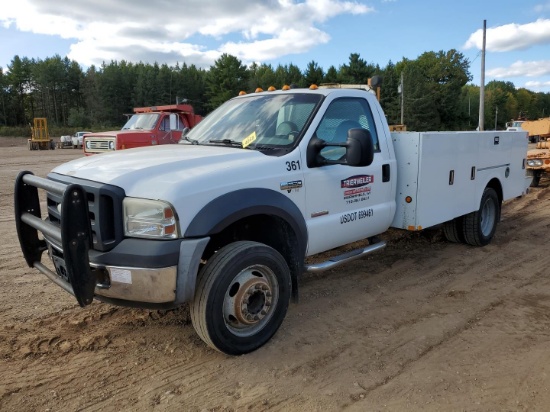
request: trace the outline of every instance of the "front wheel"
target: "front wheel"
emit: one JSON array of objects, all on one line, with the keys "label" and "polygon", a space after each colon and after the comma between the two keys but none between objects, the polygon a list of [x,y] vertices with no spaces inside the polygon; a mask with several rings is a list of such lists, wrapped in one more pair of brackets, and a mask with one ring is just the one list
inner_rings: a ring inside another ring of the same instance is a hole
[{"label": "front wheel", "polygon": [[490,243],[495,233],[497,224],[500,218],[500,203],[496,191],[492,188],[487,187],[484,191],[481,200],[479,210],[465,215],[463,221],[463,230],[464,238],[466,243],[475,246],[484,246]]},{"label": "front wheel", "polygon": [[248,241],[239,241],[221,248],[200,271],[194,299],[190,306],[191,320],[196,331],[203,341],[213,348],[229,355],[239,355],[253,351],[265,344],[276,332],[284,320],[291,296],[291,280],[290,271],[285,260],[275,249],[260,243]]},{"label": "front wheel", "polygon": [[539,185],[542,174],[542,171],[540,170],[535,170],[533,173],[533,179],[530,186],[533,187],[538,187]]}]

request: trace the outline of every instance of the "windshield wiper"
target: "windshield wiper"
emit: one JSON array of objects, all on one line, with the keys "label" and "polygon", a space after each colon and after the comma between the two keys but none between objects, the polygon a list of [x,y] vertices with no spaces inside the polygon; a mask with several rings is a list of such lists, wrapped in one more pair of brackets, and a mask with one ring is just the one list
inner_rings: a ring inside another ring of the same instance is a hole
[{"label": "windshield wiper", "polygon": [[229,145],[235,147],[241,147],[242,149],[242,142],[230,139],[211,139],[213,140],[209,140],[208,143],[221,143],[227,145]]}]

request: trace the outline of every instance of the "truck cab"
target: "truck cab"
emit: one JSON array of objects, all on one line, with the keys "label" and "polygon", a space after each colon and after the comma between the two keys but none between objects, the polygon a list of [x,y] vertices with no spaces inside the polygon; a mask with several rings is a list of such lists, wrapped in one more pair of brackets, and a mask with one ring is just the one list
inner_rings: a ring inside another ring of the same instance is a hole
[{"label": "truck cab", "polygon": [[134,108],[134,114],[130,116],[120,131],[112,131],[87,134],[83,146],[85,155],[89,155],[144,146],[150,146],[176,143],[181,139],[182,131],[193,128],[203,117],[195,115],[191,105],[183,104],[147,107]]}]

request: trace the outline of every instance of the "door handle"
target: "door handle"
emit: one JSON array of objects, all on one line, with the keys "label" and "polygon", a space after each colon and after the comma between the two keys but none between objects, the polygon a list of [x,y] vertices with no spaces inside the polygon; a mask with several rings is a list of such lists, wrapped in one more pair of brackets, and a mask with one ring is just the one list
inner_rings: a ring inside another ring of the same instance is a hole
[{"label": "door handle", "polygon": [[382,182],[389,182],[390,180],[390,165],[388,164],[383,164],[382,167]]}]

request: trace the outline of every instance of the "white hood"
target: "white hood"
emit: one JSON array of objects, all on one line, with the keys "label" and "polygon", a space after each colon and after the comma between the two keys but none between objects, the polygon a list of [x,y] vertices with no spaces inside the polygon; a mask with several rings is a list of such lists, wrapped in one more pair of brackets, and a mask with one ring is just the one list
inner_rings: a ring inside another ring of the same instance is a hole
[{"label": "white hood", "polygon": [[178,144],[132,149],[108,153],[77,159],[56,167],[52,172],[64,175],[113,185],[123,188],[127,195],[154,198],[166,198],[166,190],[177,190],[191,181],[196,185],[198,181],[204,181],[215,176],[222,178],[234,173],[244,165],[249,169],[253,163],[265,161],[270,158],[257,151],[220,146],[207,146]]}]

